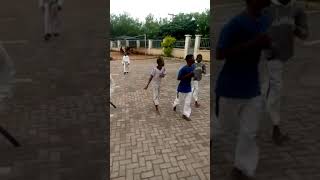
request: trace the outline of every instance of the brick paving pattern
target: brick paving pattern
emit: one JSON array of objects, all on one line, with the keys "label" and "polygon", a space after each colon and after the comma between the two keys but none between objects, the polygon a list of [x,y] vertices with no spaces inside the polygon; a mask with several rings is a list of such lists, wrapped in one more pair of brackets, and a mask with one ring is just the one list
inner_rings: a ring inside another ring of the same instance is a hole
[{"label": "brick paving pattern", "polygon": [[111,62],[111,74],[115,82],[115,86],[114,93],[111,98],[117,109],[111,109],[110,136],[110,167],[111,179],[116,180],[124,179],[127,180],[148,179],[153,180],[182,179],[186,180],[209,179],[210,170],[209,161],[210,157],[209,150],[209,119],[210,113],[209,98],[209,77],[204,77],[200,84],[201,87],[199,101],[201,108],[195,108],[194,101],[192,105],[191,121],[189,122],[184,120],[176,113],[172,109],[172,104],[174,100],[178,81],[176,79],[177,69],[186,62],[166,59],[165,64],[167,72],[167,76],[162,82],[160,100],[160,116],[156,114],[152,99],[151,85],[147,91],[143,89],[147,82],[152,66],[156,63],[156,59],[150,60],[136,60],[131,62],[129,75],[123,76],[121,61],[117,60]]},{"label": "brick paving pattern", "polygon": [[106,103],[104,97],[106,83],[105,54],[105,46],[104,37],[106,30],[105,24],[106,20],[106,4],[88,1],[80,0],[78,1],[66,1],[63,7],[63,31],[62,36],[48,43],[42,42],[42,16],[38,7],[38,1],[22,1],[18,3],[14,1],[7,1],[0,8],[0,40],[6,42],[4,45],[15,64],[17,82],[13,89],[13,96],[3,101],[4,108],[0,113],[0,124],[14,135],[23,146],[19,148],[15,148],[0,135],[0,180],[66,180],[97,179],[104,180],[108,177],[107,164],[107,156],[108,152],[107,143],[107,132]]},{"label": "brick paving pattern", "polygon": [[[316,180],[320,178],[319,168],[320,170],[319,131],[320,125],[319,118],[320,96],[319,91],[320,89],[319,72],[318,68],[320,64],[317,57],[319,57],[319,44],[308,46],[304,46],[297,42],[296,55],[294,59],[288,63],[284,75],[284,82],[281,117],[282,115],[281,127],[288,132],[291,139],[288,143],[281,147],[274,146],[271,140],[271,124],[266,117],[264,123],[260,123],[261,131],[258,138],[260,149],[260,157],[256,180],[299,180],[303,179]],[[222,180],[226,180],[231,171],[234,153],[234,145],[227,139],[217,139],[213,141],[211,149],[212,159],[213,179]],[[317,21],[320,12],[309,15],[311,32],[311,36],[308,41],[316,40],[320,38],[319,32],[320,28]],[[215,17],[221,22],[232,15],[229,9],[220,7],[215,10],[216,14]],[[222,66],[217,62],[213,62],[213,67],[212,71],[215,72]],[[222,24],[217,24],[213,23],[216,28],[214,31],[218,34]],[[232,9],[239,11],[242,7],[234,5]],[[214,96],[210,101],[214,103]],[[216,73],[213,73],[213,77],[216,77]]]}]

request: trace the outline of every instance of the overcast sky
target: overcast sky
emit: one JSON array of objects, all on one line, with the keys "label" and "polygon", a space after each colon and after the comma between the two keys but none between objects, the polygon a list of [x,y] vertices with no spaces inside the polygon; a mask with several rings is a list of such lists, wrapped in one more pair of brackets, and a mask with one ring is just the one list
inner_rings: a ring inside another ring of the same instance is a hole
[{"label": "overcast sky", "polygon": [[131,17],[137,18],[141,21],[144,21],[145,17],[151,12],[157,19],[166,17],[170,18],[171,16],[167,13],[174,14],[183,13],[198,12],[202,12],[207,9],[210,9],[210,0],[110,0],[110,13],[115,14],[121,14],[126,11]]}]

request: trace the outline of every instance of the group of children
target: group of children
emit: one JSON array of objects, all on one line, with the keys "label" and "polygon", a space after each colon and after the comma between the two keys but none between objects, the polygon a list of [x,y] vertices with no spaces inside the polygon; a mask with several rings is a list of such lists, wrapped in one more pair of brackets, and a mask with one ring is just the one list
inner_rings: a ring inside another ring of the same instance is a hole
[{"label": "group of children", "polygon": [[[181,82],[178,85],[176,97],[173,104],[173,110],[176,111],[177,105],[182,104],[181,111],[183,119],[190,121],[192,95],[195,100],[196,107],[200,106],[198,102],[199,85],[199,81],[200,81],[203,73],[206,73],[205,65],[201,62],[202,60],[202,56],[203,55],[199,54],[196,60],[196,64],[193,55],[187,55],[185,59],[187,64],[180,68],[177,79]],[[157,113],[159,113],[159,101],[160,89],[161,79],[165,77],[166,73],[166,70],[164,66],[164,61],[160,56],[157,60],[157,66],[152,68],[150,77],[146,86],[144,89],[148,89],[150,83],[152,80],[153,100]]]},{"label": "group of children", "polygon": [[[285,141],[289,139],[288,135],[281,132],[279,127],[280,119],[280,102],[282,82],[282,75],[285,64],[293,55],[294,36],[302,39],[306,39],[308,35],[308,29],[306,15],[302,8],[299,8],[294,0],[246,0],[246,10],[232,18],[224,27],[220,34],[216,50],[216,60],[225,60],[216,82],[216,118],[221,124],[227,134],[234,130],[238,133],[237,143],[236,143],[234,167],[232,175],[235,179],[252,179],[255,175],[259,155],[256,137],[260,119],[266,103],[266,109],[273,123],[272,139],[276,145],[280,145]],[[267,81],[261,83],[259,68],[260,60],[267,63],[268,77]],[[261,93],[261,84],[268,84],[268,90],[266,94]]]}]

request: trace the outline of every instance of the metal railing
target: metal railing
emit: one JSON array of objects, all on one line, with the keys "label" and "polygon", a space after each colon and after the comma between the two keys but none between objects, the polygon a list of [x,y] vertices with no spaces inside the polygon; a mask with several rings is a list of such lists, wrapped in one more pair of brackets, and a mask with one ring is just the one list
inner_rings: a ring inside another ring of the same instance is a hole
[{"label": "metal railing", "polygon": [[153,40],[152,43],[152,48],[162,48],[161,45],[162,40]]},{"label": "metal railing", "polygon": [[174,48],[184,48],[185,46],[185,41],[176,41],[173,45]]},{"label": "metal railing", "polygon": [[199,49],[204,50],[210,50],[210,39],[208,38],[202,38],[200,41],[200,45]]}]

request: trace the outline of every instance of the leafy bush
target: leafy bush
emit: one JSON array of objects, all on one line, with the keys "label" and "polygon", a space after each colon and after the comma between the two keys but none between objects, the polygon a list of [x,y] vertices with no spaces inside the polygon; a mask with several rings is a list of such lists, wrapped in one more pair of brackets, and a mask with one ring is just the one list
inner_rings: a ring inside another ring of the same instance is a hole
[{"label": "leafy bush", "polygon": [[161,46],[163,49],[164,54],[166,57],[170,57],[173,49],[173,46],[176,41],[176,39],[174,37],[170,36],[166,36],[163,40],[163,42],[161,42]]}]

